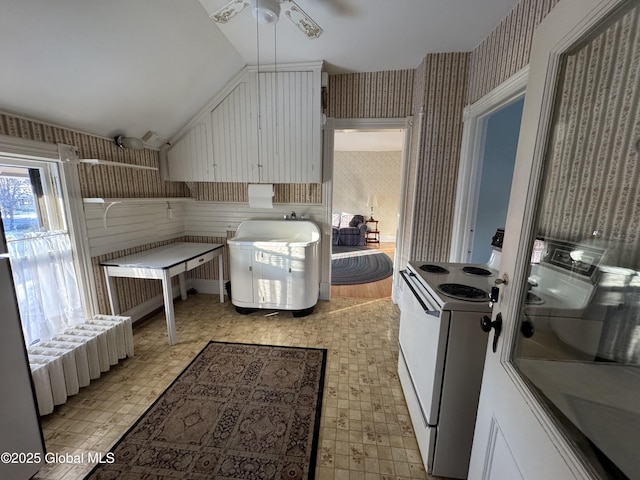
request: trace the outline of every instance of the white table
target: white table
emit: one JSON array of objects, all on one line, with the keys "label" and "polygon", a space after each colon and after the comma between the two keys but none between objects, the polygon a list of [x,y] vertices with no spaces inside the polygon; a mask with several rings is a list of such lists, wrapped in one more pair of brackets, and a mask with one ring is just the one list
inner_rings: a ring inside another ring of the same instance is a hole
[{"label": "white table", "polygon": [[166,321],[168,334],[168,343],[173,346],[176,342],[175,319],[174,313],[171,278],[177,275],[179,279],[180,293],[183,300],[187,299],[185,276],[186,272],[219,257],[219,279],[220,303],[224,302],[223,262],[221,256],[223,252],[223,244],[203,243],[180,242],[101,262],[105,275],[112,314],[116,315],[120,313],[120,309],[116,291],[114,277],[142,278],[147,279],[162,279]]}]

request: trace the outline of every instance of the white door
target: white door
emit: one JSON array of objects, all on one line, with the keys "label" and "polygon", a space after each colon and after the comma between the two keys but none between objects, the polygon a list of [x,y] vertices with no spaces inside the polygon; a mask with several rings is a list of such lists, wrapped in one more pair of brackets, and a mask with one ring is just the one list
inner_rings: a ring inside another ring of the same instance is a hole
[{"label": "white door", "polygon": [[[496,329],[490,333],[470,467],[469,478],[509,479],[640,478],[640,435],[640,347],[636,338],[640,329],[640,254],[640,188],[640,0],[561,0],[539,27],[534,36],[526,98],[504,240],[501,273],[508,280],[500,286],[500,299],[493,310],[493,320],[503,320],[495,354],[492,350]],[[531,266],[546,256],[550,239],[567,242],[566,260],[571,269],[551,268],[557,302],[566,309],[552,308],[554,289],[547,285],[548,276],[532,277],[543,265]],[[535,316],[536,309],[526,302],[528,290],[548,293],[546,314]],[[586,303],[571,288],[588,292]],[[583,342],[585,335],[598,335]]]}]

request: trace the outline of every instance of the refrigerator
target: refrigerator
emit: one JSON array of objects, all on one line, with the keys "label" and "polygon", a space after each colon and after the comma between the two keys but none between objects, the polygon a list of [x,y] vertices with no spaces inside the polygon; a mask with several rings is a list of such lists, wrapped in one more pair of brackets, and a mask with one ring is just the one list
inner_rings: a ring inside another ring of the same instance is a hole
[{"label": "refrigerator", "polygon": [[1,328],[0,341],[0,419],[0,478],[16,480],[28,479],[35,475],[44,463],[45,451],[44,439],[40,425],[36,400],[22,328],[8,254],[3,224],[0,219],[0,324]]}]

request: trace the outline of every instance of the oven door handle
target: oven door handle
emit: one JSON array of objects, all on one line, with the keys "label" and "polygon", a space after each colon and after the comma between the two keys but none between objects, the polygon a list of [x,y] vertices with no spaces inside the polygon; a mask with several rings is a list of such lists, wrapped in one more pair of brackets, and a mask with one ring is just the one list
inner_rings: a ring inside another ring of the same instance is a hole
[{"label": "oven door handle", "polygon": [[425,312],[426,314],[434,316],[439,316],[440,312],[438,309],[434,309],[426,304],[422,296],[416,290],[412,284],[412,282],[409,277],[416,277],[415,273],[411,272],[407,272],[407,270],[398,271],[402,277],[414,296]]}]

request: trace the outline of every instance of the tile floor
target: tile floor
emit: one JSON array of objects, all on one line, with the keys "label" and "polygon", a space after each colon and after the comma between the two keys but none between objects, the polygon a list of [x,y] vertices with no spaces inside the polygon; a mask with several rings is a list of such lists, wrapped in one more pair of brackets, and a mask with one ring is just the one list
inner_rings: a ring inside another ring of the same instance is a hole
[{"label": "tile floor", "polygon": [[[160,313],[134,325],[135,357],[124,360],[41,421],[48,451],[76,457],[62,456],[59,462],[46,465],[34,478],[72,480],[82,478],[94,465],[85,461],[89,454],[104,453],[112,446],[205,345],[209,340],[327,348],[328,358],[316,476],[318,480],[382,480],[427,479],[397,374],[399,308],[388,299],[337,298],[319,302],[313,315],[296,319],[288,311],[266,317],[267,311],[239,316],[230,302],[220,304],[216,295],[195,294],[175,304],[178,344],[172,347],[167,346],[164,314]],[[74,459],[84,460],[75,465]]]}]

